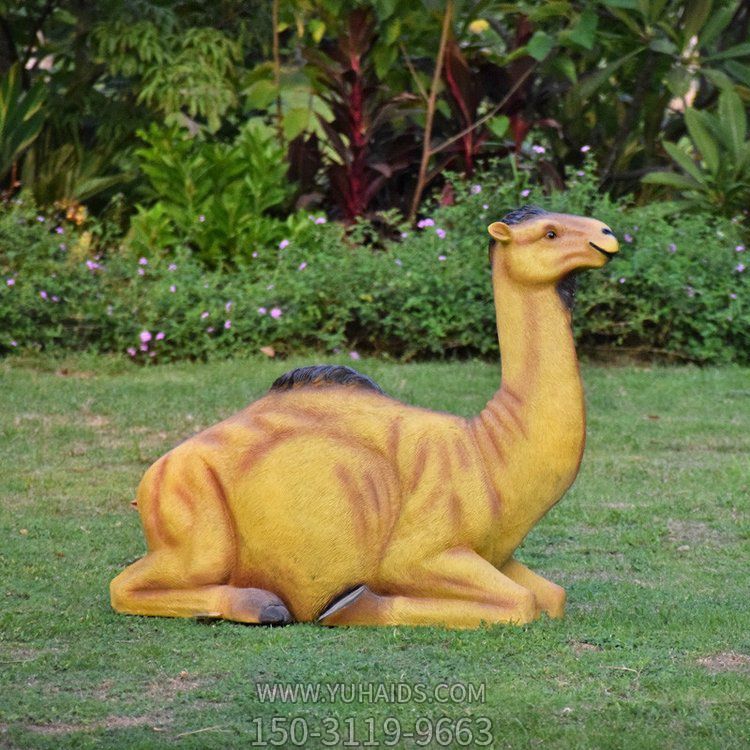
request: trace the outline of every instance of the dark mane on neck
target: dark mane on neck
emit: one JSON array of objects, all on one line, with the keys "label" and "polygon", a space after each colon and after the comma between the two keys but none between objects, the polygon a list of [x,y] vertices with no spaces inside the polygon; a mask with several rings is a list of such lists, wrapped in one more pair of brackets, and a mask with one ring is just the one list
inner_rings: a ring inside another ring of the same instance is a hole
[{"label": "dark mane on neck", "polygon": [[525,221],[542,216],[547,215],[549,212],[539,206],[533,205],[525,205],[508,213],[502,220],[505,224],[510,225],[520,224]]}]

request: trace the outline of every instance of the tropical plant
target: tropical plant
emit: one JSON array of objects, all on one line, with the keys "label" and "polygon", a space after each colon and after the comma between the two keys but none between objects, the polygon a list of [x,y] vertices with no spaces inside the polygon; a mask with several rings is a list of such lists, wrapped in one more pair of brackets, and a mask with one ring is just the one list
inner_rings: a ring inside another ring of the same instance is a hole
[{"label": "tropical plant", "polygon": [[405,116],[407,108],[415,99],[407,93],[392,95],[384,92],[375,73],[371,54],[376,37],[375,17],[368,9],[356,8],[346,18],[337,40],[323,49],[306,48],[305,53],[318,95],[328,106],[334,115],[330,122],[322,115],[318,116],[325,140],[324,147],[325,167],[331,190],[331,197],[337,204],[343,218],[349,222],[366,213],[375,195],[386,183],[413,163],[416,152],[416,142],[408,130],[393,128],[394,119]]},{"label": "tropical plant", "polygon": [[742,100],[733,89],[725,89],[719,96],[718,109],[715,113],[691,108],[685,112],[685,122],[689,136],[688,151],[679,144],[668,141],[663,142],[664,149],[681,172],[652,172],[644,177],[643,183],[670,186],[682,194],[681,206],[718,212],[722,215],[730,217],[743,213],[747,216],[750,203],[750,141],[747,137],[747,116]]},{"label": "tropical plant", "polygon": [[[40,134],[44,119],[43,107],[45,99],[45,92],[42,81],[37,81],[29,90],[24,91],[21,84],[20,64],[16,63],[7,72],[0,82],[0,181],[5,180],[24,152]],[[11,190],[17,186],[11,184]]]},{"label": "tropical plant", "polygon": [[271,129],[258,121],[251,121],[242,127],[236,139],[231,143],[208,141],[200,137],[190,138],[184,130],[160,128],[154,125],[139,134],[147,146],[137,150],[141,168],[149,183],[150,206],[140,205],[132,223],[128,242],[139,253],[161,253],[173,246],[184,245],[192,248],[198,257],[209,265],[218,266],[224,261],[235,263],[243,258],[247,259],[264,244],[283,239],[283,223],[268,216],[269,211],[284,204],[293,190],[286,177],[287,166]]}]

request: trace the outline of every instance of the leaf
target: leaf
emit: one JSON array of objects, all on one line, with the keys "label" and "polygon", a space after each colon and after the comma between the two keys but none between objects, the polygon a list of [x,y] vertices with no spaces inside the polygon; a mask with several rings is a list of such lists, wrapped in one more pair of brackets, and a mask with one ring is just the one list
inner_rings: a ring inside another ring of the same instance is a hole
[{"label": "leaf", "polygon": [[710,61],[728,59],[738,57],[750,56],[750,42],[745,42],[718,53],[706,57],[705,60]]},{"label": "leaf", "polygon": [[705,115],[697,110],[690,108],[685,113],[685,121],[690,136],[705,162],[709,170],[713,174],[717,174],[719,167],[719,156],[717,144],[710,134],[708,125],[705,119]]},{"label": "leaf", "polygon": [[701,44],[704,48],[711,45],[731,21],[734,15],[735,10],[729,4],[727,6],[715,9],[710,18],[703,28],[700,37]]},{"label": "leaf", "polygon": [[713,3],[712,0],[692,0],[685,4],[685,10],[683,16],[684,23],[683,34],[685,42],[688,44],[692,37],[697,36],[699,32],[704,26],[711,13]]},{"label": "leaf", "polygon": [[316,44],[319,44],[325,33],[326,29],[326,24],[322,21],[318,19],[314,19],[309,22],[309,30],[312,38]]},{"label": "leaf", "polygon": [[527,47],[528,54],[536,60],[541,61],[545,59],[554,46],[554,39],[543,31],[536,31],[528,42]]},{"label": "leaf", "polygon": [[578,79],[575,65],[571,58],[564,55],[557,55],[550,61],[553,68],[571,82],[571,83],[576,84]]},{"label": "leaf", "polygon": [[604,68],[600,69],[581,81],[579,85],[573,89],[581,100],[586,100],[602,85],[606,82],[609,77],[629,59],[643,51],[644,47],[639,47],[610,64]]},{"label": "leaf", "polygon": [[569,33],[569,39],[588,50],[593,48],[596,37],[596,33],[598,25],[598,17],[596,11],[590,7],[584,11],[575,27]]},{"label": "leaf", "polygon": [[750,87],[750,66],[738,62],[734,60],[727,61],[724,67],[734,78],[742,83],[746,86]]},{"label": "leaf", "polygon": [[691,73],[685,68],[681,66],[674,66],[668,73],[666,77],[666,82],[669,89],[672,94],[677,97],[684,97],[689,90],[693,79]]},{"label": "leaf", "polygon": [[500,115],[494,117],[487,121],[486,125],[496,138],[503,138],[508,131],[510,120],[506,115]]},{"label": "leaf", "polygon": [[293,140],[309,128],[311,112],[310,108],[296,108],[291,109],[284,113],[283,122],[284,136],[289,141]]},{"label": "leaf", "polygon": [[745,111],[740,97],[732,90],[726,89],[720,94],[718,111],[720,123],[724,133],[728,135],[727,141],[735,160],[739,160],[743,149],[747,131],[747,123]]},{"label": "leaf", "polygon": [[699,190],[701,186],[689,178],[683,175],[671,172],[652,172],[643,177],[641,181],[647,184],[658,184],[673,187],[682,190]]},{"label": "leaf", "polygon": [[264,109],[270,105],[274,100],[276,96],[276,88],[273,82],[269,80],[259,80],[248,87],[245,92],[248,106],[254,109]]},{"label": "leaf", "polygon": [[703,182],[704,178],[698,166],[692,160],[689,155],[683,151],[673,143],[665,141],[663,145],[670,157],[691,177],[697,182]]},{"label": "leaf", "polygon": [[673,56],[678,53],[678,48],[673,42],[666,38],[662,37],[659,37],[652,40],[649,44],[649,49],[662,54]]}]

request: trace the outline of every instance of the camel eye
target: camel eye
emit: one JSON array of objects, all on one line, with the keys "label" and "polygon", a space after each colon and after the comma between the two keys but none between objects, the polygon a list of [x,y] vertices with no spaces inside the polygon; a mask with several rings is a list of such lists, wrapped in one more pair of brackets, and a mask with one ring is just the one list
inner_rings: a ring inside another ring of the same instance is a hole
[{"label": "camel eye", "polygon": [[556,238],[557,237],[557,233],[553,230],[549,230],[546,234],[546,238],[551,240]]}]

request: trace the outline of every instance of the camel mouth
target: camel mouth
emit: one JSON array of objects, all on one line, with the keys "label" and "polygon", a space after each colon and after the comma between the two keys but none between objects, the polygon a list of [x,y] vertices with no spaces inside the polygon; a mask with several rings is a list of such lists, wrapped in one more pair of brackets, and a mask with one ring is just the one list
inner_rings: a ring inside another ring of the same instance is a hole
[{"label": "camel mouth", "polygon": [[589,244],[595,249],[605,256],[608,260],[612,258],[617,253],[611,252],[606,250],[594,243],[590,241]]}]

